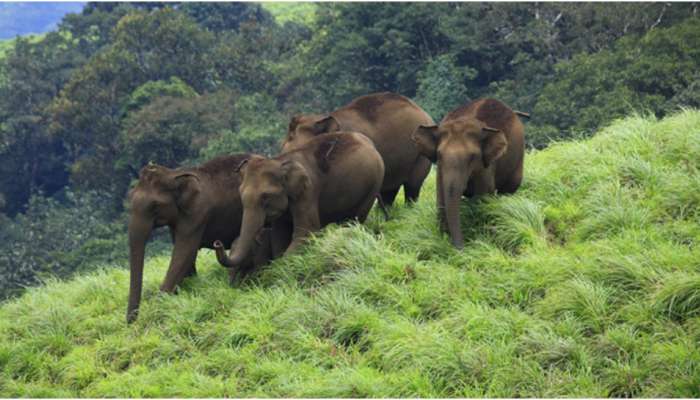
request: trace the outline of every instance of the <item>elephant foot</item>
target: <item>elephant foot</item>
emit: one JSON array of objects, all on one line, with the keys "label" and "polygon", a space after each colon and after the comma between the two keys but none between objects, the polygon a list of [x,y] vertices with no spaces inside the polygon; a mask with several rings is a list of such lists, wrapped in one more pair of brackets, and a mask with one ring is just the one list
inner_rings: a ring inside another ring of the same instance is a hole
[{"label": "elephant foot", "polygon": [[161,286],[160,289],[161,292],[167,294],[174,294],[174,295],[178,294],[178,286],[169,287],[163,286]]}]

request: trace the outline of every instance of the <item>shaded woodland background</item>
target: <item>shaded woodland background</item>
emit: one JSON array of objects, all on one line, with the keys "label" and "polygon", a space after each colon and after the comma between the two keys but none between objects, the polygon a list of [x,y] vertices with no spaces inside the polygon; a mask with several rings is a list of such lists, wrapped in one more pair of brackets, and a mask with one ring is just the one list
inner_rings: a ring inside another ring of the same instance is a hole
[{"label": "shaded woodland background", "polygon": [[[150,160],[171,167],[194,164],[230,151],[274,154],[290,117],[296,113],[329,111],[362,94],[390,90],[413,98],[437,120],[454,107],[485,95],[495,97],[517,109],[533,113],[526,129],[529,148],[542,148],[555,141],[586,137],[618,117],[638,113],[661,117],[683,107],[700,107],[700,20],[697,3],[367,3],[269,4],[241,3],[88,3],[79,14],[67,14],[56,30],[37,37],[21,37],[0,43],[0,297],[12,296],[50,276],[64,277],[100,264],[122,262],[126,259],[125,196],[139,169]],[[160,237],[149,251],[157,253],[169,248],[165,237]]]}]

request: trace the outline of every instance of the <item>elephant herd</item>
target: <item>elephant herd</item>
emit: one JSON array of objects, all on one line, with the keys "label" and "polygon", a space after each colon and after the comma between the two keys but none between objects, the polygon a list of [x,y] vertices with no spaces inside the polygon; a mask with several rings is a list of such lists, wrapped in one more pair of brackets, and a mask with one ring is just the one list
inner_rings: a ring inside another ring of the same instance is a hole
[{"label": "elephant herd", "polygon": [[352,220],[364,222],[376,199],[385,214],[403,185],[406,203],[416,202],[432,163],[437,163],[437,191],[438,219],[442,230],[448,232],[454,247],[463,248],[459,211],[460,198],[492,193],[514,193],[518,188],[523,177],[524,127],[518,116],[529,116],[511,109],[496,99],[479,99],[453,110],[437,126],[427,113],[411,100],[401,95],[387,92],[363,96],[328,114],[299,115],[292,118],[280,154],[272,158],[249,154],[221,156],[195,167],[174,169],[149,164],[140,171],[138,182],[129,194],[131,215],[128,228],[130,272],[130,287],[126,322],[131,323],[137,318],[141,295],[145,247],[152,229],[168,225],[174,245],[169,267],[160,289],[171,294],[184,278],[196,274],[196,259],[199,248],[214,248],[219,263],[229,269],[229,281],[234,284],[249,271],[298,248],[307,236],[328,224]]}]

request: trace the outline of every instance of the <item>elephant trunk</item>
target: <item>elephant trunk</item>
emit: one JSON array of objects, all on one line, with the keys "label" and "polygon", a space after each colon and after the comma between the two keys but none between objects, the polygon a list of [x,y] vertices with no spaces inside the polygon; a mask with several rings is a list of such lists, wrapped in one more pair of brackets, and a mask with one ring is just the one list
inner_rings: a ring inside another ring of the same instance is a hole
[{"label": "elephant trunk", "polygon": [[235,266],[231,262],[225,251],[225,248],[222,242],[217,239],[213,244],[217,260],[223,267],[228,268],[232,268]]},{"label": "elephant trunk", "polygon": [[129,225],[128,232],[129,240],[130,286],[127,313],[126,317],[127,323],[131,323],[135,321],[138,315],[142,289],[143,271],[144,265],[145,245],[153,227],[153,221],[140,217],[136,217],[132,215]]},{"label": "elephant trunk", "polygon": [[464,245],[463,235],[461,230],[460,215],[460,206],[461,198],[465,190],[469,174],[465,179],[459,179],[461,176],[456,179],[446,179],[443,173],[442,181],[443,197],[445,204],[445,216],[452,244],[458,249],[462,249]]},{"label": "elephant trunk", "polygon": [[222,249],[216,249],[218,262],[223,266],[227,268],[233,268],[241,266],[253,248],[257,234],[263,227],[265,219],[264,213],[260,212],[252,212],[244,210],[240,236],[232,245],[231,254],[227,257]]}]

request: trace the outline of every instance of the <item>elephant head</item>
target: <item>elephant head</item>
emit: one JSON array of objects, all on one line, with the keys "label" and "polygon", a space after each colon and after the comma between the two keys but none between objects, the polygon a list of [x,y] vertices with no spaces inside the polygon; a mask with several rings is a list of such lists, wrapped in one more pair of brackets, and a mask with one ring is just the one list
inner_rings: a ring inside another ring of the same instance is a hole
[{"label": "elephant head", "polygon": [[441,192],[438,197],[443,200],[439,207],[444,207],[444,211],[438,210],[446,223],[453,244],[458,248],[463,248],[463,238],[460,225],[459,214],[459,206],[461,198],[471,177],[475,174],[487,169],[504,154],[507,148],[507,141],[503,132],[487,126],[479,120],[470,118],[462,118],[445,121],[438,126],[419,126],[412,137],[420,153],[427,157],[438,165],[438,183],[437,187]]},{"label": "elephant head", "polygon": [[231,268],[239,267],[254,248],[256,241],[264,227],[287,212],[290,206],[290,202],[302,196],[309,182],[309,178],[303,166],[296,161],[271,159],[255,156],[242,162],[238,169],[241,176],[240,194],[243,207],[242,223],[239,237],[232,247],[230,256],[226,255],[220,243],[215,244],[218,260],[224,267]]},{"label": "elephant head", "polygon": [[153,229],[163,226],[174,226],[177,221],[192,210],[200,190],[200,178],[192,172],[173,170],[157,165],[149,164],[140,171],[138,184],[129,192],[130,206],[130,219],[128,229],[130,273],[130,287],[127,314],[127,321],[132,322],[137,318],[141,295],[145,245]]},{"label": "elephant head", "polygon": [[335,132],[340,130],[340,124],[332,115],[320,115],[314,114],[312,115],[298,115],[293,117],[289,123],[287,135],[282,142],[282,153],[286,153],[295,149],[317,136],[321,134]]}]

